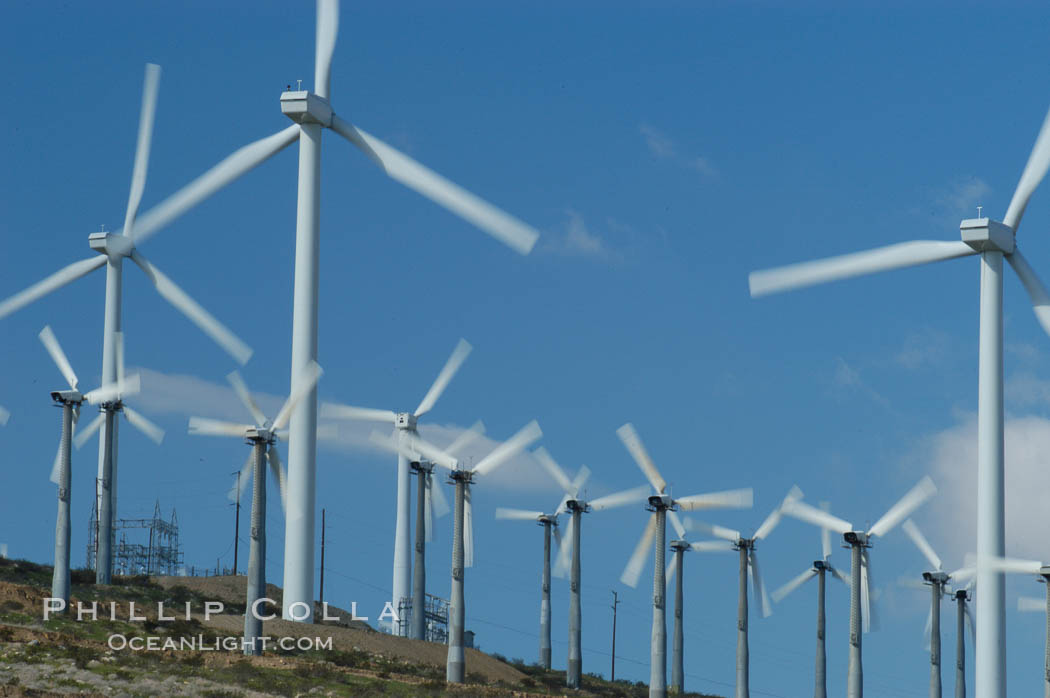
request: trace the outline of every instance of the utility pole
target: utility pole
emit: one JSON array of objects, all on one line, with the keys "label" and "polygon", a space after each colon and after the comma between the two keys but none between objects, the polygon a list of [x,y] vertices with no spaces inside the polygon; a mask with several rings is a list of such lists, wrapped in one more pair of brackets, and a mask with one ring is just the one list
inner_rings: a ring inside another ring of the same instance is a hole
[{"label": "utility pole", "polygon": [[611,661],[611,673],[610,682],[615,681],[615,650],[616,628],[618,596],[616,591],[612,591],[614,598],[614,602],[611,607],[613,611],[612,644]]},{"label": "utility pole", "polygon": [[236,576],[238,567],[239,533],[240,491],[240,470],[236,471],[237,480],[235,492],[237,494],[235,502],[235,526],[234,549],[234,554],[233,575]]},{"label": "utility pole", "polygon": [[322,508],[321,544],[320,565],[320,602],[324,603],[324,595],[323,591],[324,587],[324,575],[325,553],[325,532],[326,528],[325,521],[326,512],[325,508]]}]

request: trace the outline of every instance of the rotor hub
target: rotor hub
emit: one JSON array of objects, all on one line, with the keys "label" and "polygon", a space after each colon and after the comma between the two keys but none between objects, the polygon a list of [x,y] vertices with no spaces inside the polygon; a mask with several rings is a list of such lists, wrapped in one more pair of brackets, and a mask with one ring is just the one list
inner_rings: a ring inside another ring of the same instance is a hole
[{"label": "rotor hub", "polygon": [[129,257],[135,249],[134,240],[126,235],[109,232],[97,232],[89,235],[89,246],[94,250],[111,258],[116,258]]}]

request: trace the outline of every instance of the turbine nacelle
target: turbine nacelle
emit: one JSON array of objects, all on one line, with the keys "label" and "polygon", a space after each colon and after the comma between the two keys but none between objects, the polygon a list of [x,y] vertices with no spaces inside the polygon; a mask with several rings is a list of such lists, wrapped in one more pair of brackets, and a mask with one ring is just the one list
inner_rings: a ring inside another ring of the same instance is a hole
[{"label": "turbine nacelle", "polygon": [[921,575],[927,583],[945,585],[951,577],[947,573],[940,571],[936,572],[925,572]]},{"label": "turbine nacelle", "polygon": [[417,425],[417,418],[414,414],[406,412],[395,413],[395,420],[394,424],[397,429],[410,430],[415,430]]},{"label": "turbine nacelle", "polygon": [[969,592],[965,589],[960,589],[955,592],[954,597],[957,601],[964,602],[969,600]]},{"label": "turbine nacelle", "polygon": [[677,508],[674,501],[670,495],[664,493],[648,496],[648,508],[652,510],[656,510],[660,509],[665,510],[674,510]]},{"label": "turbine nacelle", "polygon": [[813,562],[813,569],[820,571],[825,571],[830,569],[830,565],[824,560],[817,560]]},{"label": "turbine nacelle", "polygon": [[960,225],[962,241],[978,252],[991,251],[999,251],[1005,254],[1012,254],[1015,248],[1015,231],[1003,223],[988,218],[964,219]]},{"label": "turbine nacelle", "polygon": [[285,91],[280,96],[281,112],[297,123],[316,123],[326,127],[331,127],[334,112],[327,100],[309,91],[303,90],[299,91]]},{"label": "turbine nacelle", "polygon": [[135,248],[134,240],[131,237],[121,234],[109,232],[97,232],[89,235],[89,246],[94,250],[111,258],[130,257]]},{"label": "turbine nacelle", "polygon": [[268,444],[276,442],[277,438],[276,434],[272,429],[256,426],[247,428],[245,435],[246,440],[251,443],[266,443]]},{"label": "turbine nacelle", "polygon": [[77,390],[63,390],[59,391],[52,391],[50,394],[52,400],[59,404],[69,404],[78,405],[84,401],[84,395]]},{"label": "turbine nacelle", "polygon": [[691,549],[691,544],[684,540],[672,540],[669,545],[672,550],[676,552],[682,551],[683,552],[687,550]]},{"label": "turbine nacelle", "polygon": [[578,511],[582,513],[587,513],[590,509],[586,501],[577,499],[568,499],[565,503],[565,507],[568,511],[573,512]]},{"label": "turbine nacelle", "polygon": [[871,546],[869,535],[867,533],[859,531],[848,531],[843,534],[846,543],[851,546],[867,547]]},{"label": "turbine nacelle", "polygon": [[555,514],[541,514],[537,519],[538,525],[545,525],[549,524],[553,526],[558,526],[557,515]]},{"label": "turbine nacelle", "polygon": [[746,538],[740,537],[733,545],[733,550],[739,550],[743,549],[746,550],[754,550],[756,541],[754,538]]}]

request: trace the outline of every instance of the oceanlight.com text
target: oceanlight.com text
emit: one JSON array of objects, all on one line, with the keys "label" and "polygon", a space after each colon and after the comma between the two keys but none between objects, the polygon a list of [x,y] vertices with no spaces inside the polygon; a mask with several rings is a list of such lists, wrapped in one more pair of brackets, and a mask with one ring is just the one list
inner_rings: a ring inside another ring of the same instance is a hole
[{"label": "oceanlight.com text", "polygon": [[278,637],[264,636],[250,640],[238,636],[206,637],[202,635],[186,637],[136,636],[128,637],[122,634],[111,634],[107,641],[109,648],[115,651],[237,651],[241,652],[255,648],[265,651],[274,649],[288,651],[332,650],[332,637]]}]

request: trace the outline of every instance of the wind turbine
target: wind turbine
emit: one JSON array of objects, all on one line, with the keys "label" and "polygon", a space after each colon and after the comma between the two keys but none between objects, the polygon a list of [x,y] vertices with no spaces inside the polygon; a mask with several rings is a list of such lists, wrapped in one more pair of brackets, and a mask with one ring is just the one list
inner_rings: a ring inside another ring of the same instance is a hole
[{"label": "wind turbine", "polygon": [[[840,279],[978,254],[981,258],[978,400],[977,549],[978,559],[1004,556],[1004,454],[1002,264],[1005,256],[1029,294],[1037,317],[1044,330],[1050,333],[1050,293],[1016,246],[1015,235],[1028,202],[1050,166],[1050,116],[1048,112],[1002,223],[985,217],[961,221],[961,242],[923,240],[895,244],[862,252],[751,273],[748,280],[753,297]],[[1005,590],[1003,576],[987,565],[978,565],[977,591],[980,632],[976,652],[976,694],[984,698],[1006,698]]]},{"label": "wind turbine", "polygon": [[[567,511],[565,504],[569,498],[576,498],[589,476],[590,471],[586,466],[582,466],[575,479],[570,482],[565,478],[566,492],[554,512],[530,511],[503,507],[497,508],[495,515],[497,519],[536,521],[544,530],[543,558],[541,580],[540,630],[539,654],[541,666],[548,671],[551,667],[551,598],[550,594],[551,576],[551,539],[552,533],[560,548],[562,544],[558,529],[558,516]],[[554,476],[556,480],[565,473],[544,448],[540,447],[533,452],[533,456],[544,465],[548,472],[560,474]]]},{"label": "wind turbine", "polygon": [[[328,418],[386,422],[393,424],[401,442],[416,434],[417,420],[432,409],[434,405],[473,348],[465,339],[460,339],[446,363],[414,412],[410,413],[326,403],[321,404],[320,412],[321,418]],[[411,507],[410,460],[398,452],[397,457],[397,484],[393,571],[392,600],[396,606],[410,595],[411,561],[409,522]]]},{"label": "wind turbine", "polygon": [[[650,550],[655,550],[653,593],[653,620],[651,640],[651,671],[649,687],[650,697],[666,696],[666,637],[665,596],[666,592],[665,549],[666,519],[670,519],[680,539],[685,538],[685,529],[675,510],[691,511],[701,509],[732,508],[751,508],[754,494],[750,488],[673,498],[666,492],[667,484],[651,459],[632,424],[627,422],[617,430],[617,434],[655,491],[648,498],[647,509],[652,512],[644,531],[620,578],[622,582],[632,587],[636,586]],[[757,563],[754,563],[756,578],[758,582]]]},{"label": "wind turbine", "polygon": [[563,469],[551,458],[536,458],[562,489],[565,496],[555,513],[568,513],[570,517],[560,548],[554,571],[555,575],[562,578],[568,574],[570,582],[568,627],[568,651],[566,675],[566,687],[577,689],[581,686],[582,674],[581,550],[580,546],[582,514],[592,511],[599,511],[644,501],[650,487],[645,485],[607,495],[590,501],[583,498],[582,486],[589,471],[583,467],[575,480],[570,479]]},{"label": "wind turbine", "polygon": [[58,508],[55,537],[54,562],[51,597],[62,599],[68,605],[71,585],[70,576],[70,533],[71,449],[73,429],[85,397],[78,389],[78,379],[50,326],[45,326],[39,334],[39,338],[69,385],[69,390],[52,391],[50,395],[55,404],[62,407],[62,416],[59,446],[49,479],[58,486]]},{"label": "wind turbine", "polygon": [[955,590],[953,597],[957,605],[956,640],[956,671],[955,698],[966,698],[965,645],[965,624],[969,624],[972,640],[976,643],[976,633],[974,620],[969,605],[972,599],[971,590],[973,586],[973,579],[964,588]]},{"label": "wind turbine", "polygon": [[[822,555],[821,559],[814,561],[811,567],[771,593],[772,600],[777,604],[812,578],[818,577],[817,632],[817,640],[815,666],[815,698],[827,698],[825,630],[826,626],[825,602],[826,586],[826,573],[830,572],[833,577],[847,585],[851,584],[848,577],[830,564],[830,557],[832,552],[829,529],[821,527],[821,541]],[[820,507],[826,511],[829,506],[823,501]]]},{"label": "wind turbine", "polygon": [[103,469],[100,477],[97,481],[96,500],[100,507],[97,511],[96,551],[96,584],[108,583],[101,578],[111,579],[115,510],[117,495],[116,466],[118,414],[123,414],[128,422],[157,444],[163,440],[164,431],[125,403],[125,397],[138,393],[140,386],[140,379],[137,373],[125,378],[123,333],[117,332],[113,338],[114,352],[116,357],[115,380],[83,395],[84,400],[99,407],[100,413],[96,418],[73,437],[73,445],[78,450],[98,431],[102,430],[102,443],[105,456],[102,460]]},{"label": "wind turbine", "polygon": [[[142,255],[135,245],[140,240],[135,237],[138,210],[145,187],[159,80],[161,71],[159,65],[147,64],[146,68],[137,144],[129,198],[123,229],[119,232],[100,232],[89,235],[89,247],[99,254],[71,264],[0,303],[0,318],[6,317],[21,308],[103,266],[107,268],[103,341],[102,381],[105,386],[115,382],[118,363],[116,337],[122,330],[122,272],[124,259],[129,258],[144,272],[160,295],[188,318],[239,362],[245,363],[253,351]],[[115,480],[111,491],[106,483],[101,489],[114,492],[117,471],[115,421],[116,407],[104,405],[105,423],[100,439],[98,477],[100,481]],[[103,502],[101,491],[97,501],[98,511],[107,510],[111,519],[99,524],[100,533],[111,528],[115,514],[115,502]],[[97,583],[108,584],[111,580],[111,560],[95,561]],[[167,223],[180,214],[176,213],[168,218]]]},{"label": "wind turbine", "polygon": [[451,683],[463,683],[465,667],[463,637],[465,616],[464,593],[464,568],[473,566],[473,543],[471,489],[475,477],[487,475],[542,436],[542,431],[534,419],[506,441],[498,445],[475,465],[469,469],[453,456],[415,435],[409,437],[406,444],[372,431],[372,440],[411,459],[417,453],[435,464],[450,470],[450,483],[455,485],[453,546],[452,555],[452,586],[449,615],[450,621],[449,645],[445,680]]},{"label": "wind turbine", "polygon": [[[442,517],[448,513],[449,509],[448,503],[440,487],[434,488],[433,463],[416,456],[409,465],[417,477],[417,512],[415,554],[413,569],[412,604],[411,621],[409,628],[409,638],[421,640],[426,640],[425,595],[426,584],[425,557],[426,543],[432,540],[434,517]],[[445,450],[447,454],[454,455],[485,432],[483,423],[479,420],[455,439]]]},{"label": "wind turbine", "polygon": [[840,533],[851,548],[851,604],[847,698],[863,698],[862,648],[862,631],[867,632],[873,627],[871,595],[871,568],[868,550],[876,537],[883,537],[922,504],[936,493],[936,488],[929,476],[925,476],[866,531],[856,531],[851,523],[796,499],[788,499],[783,506],[783,512],[801,520]]},{"label": "wind turbine", "polygon": [[261,655],[262,617],[263,610],[258,608],[258,601],[266,596],[265,562],[266,558],[266,504],[265,459],[279,485],[282,507],[286,508],[286,479],[276,445],[296,405],[316,384],[322,373],[321,368],[315,363],[308,366],[306,375],[296,382],[297,389],[290,394],[273,420],[268,419],[258,406],[239,373],[234,371],[226,377],[254,420],[254,424],[240,424],[192,416],[189,421],[189,434],[242,437],[253,448],[237,479],[237,483],[231,492],[231,499],[239,501],[247,484],[250,469],[253,488],[251,516],[250,544],[244,628],[244,653],[248,655]]},{"label": "wind turbine", "polygon": [[794,486],[782,502],[763,521],[751,538],[745,538],[737,531],[689,520],[688,525],[723,540],[707,542],[703,548],[693,548],[706,552],[715,552],[734,550],[739,552],[738,635],[736,662],[736,683],[735,694],[737,698],[749,697],[749,614],[747,593],[749,576],[752,582],[752,589],[763,617],[768,617],[772,612],[771,604],[762,579],[757,558],[756,543],[770,534],[782,518],[782,509],[788,500],[802,498],[802,491]]}]

